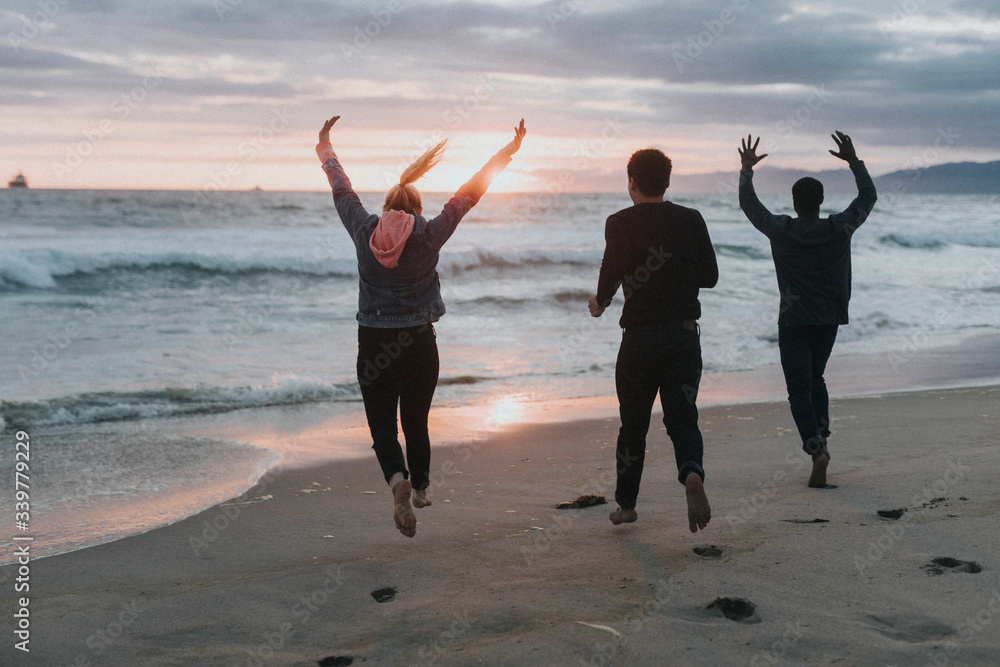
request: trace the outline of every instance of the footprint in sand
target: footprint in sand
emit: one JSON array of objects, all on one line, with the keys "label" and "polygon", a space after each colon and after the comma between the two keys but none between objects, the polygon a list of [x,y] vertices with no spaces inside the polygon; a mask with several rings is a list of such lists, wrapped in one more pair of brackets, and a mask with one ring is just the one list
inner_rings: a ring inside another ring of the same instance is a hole
[{"label": "footprint in sand", "polygon": [[720,558],[725,549],[712,545],[705,547],[694,547],[693,552],[698,555],[707,558]]},{"label": "footprint in sand", "polygon": [[921,566],[931,575],[939,575],[949,570],[953,572],[966,573],[978,573],[982,572],[981,566],[977,563],[973,561],[965,561],[949,557],[940,557],[932,559],[931,563]]},{"label": "footprint in sand", "polygon": [[[900,518],[908,511],[906,507],[887,510],[877,510],[877,514],[881,517],[886,519],[895,520]],[[930,500],[917,507],[912,508],[913,511],[919,511],[922,509],[936,509],[940,503],[946,503],[949,499],[946,497],[938,497]],[[963,497],[959,500],[967,500],[967,498]],[[947,516],[955,516],[952,513]]]},{"label": "footprint in sand", "polygon": [[579,509],[596,505],[607,504],[607,501],[605,497],[591,494],[592,495],[581,495],[576,500],[569,502],[563,502],[556,505],[556,509]]},{"label": "footprint in sand", "polygon": [[718,597],[706,607],[709,609],[714,610],[728,619],[740,622],[753,623],[758,623],[762,620],[756,615],[756,608],[754,604],[748,600],[741,598]]},{"label": "footprint in sand", "polygon": [[391,587],[386,587],[371,592],[371,596],[379,603],[387,602],[393,600],[398,591]]},{"label": "footprint in sand", "polygon": [[866,614],[865,617],[875,631],[891,639],[911,643],[920,643],[928,641],[939,641],[956,633],[955,629],[933,618],[912,614],[882,614],[878,615]]},{"label": "footprint in sand", "polygon": [[331,656],[319,660],[317,664],[321,667],[346,667],[352,665],[354,660],[352,657],[342,656]]}]

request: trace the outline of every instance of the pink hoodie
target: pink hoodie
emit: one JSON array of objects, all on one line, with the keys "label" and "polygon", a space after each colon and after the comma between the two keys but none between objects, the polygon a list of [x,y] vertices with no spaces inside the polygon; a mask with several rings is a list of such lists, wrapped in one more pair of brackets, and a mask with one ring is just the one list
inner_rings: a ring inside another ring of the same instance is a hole
[{"label": "pink hoodie", "polygon": [[379,263],[388,268],[395,268],[398,264],[399,258],[413,229],[415,219],[413,215],[399,210],[391,210],[384,212],[370,238],[369,245]]},{"label": "pink hoodie", "polygon": [[[369,244],[377,261],[387,268],[395,268],[398,264],[399,258],[414,227],[414,215],[396,210],[390,210],[383,214],[370,238]],[[319,142],[316,147],[316,152],[322,163],[336,156],[330,142]]]}]

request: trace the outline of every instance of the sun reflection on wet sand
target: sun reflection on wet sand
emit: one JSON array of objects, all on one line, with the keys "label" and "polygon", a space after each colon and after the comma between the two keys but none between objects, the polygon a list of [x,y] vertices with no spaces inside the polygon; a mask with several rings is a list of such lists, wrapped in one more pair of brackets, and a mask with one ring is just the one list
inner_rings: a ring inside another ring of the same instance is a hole
[{"label": "sun reflection on wet sand", "polygon": [[532,400],[528,394],[519,393],[514,394],[501,394],[473,405],[435,408],[430,412],[430,425],[432,444],[452,444],[472,440],[481,440],[496,432],[521,425],[617,417],[617,400],[608,396],[550,400]]},{"label": "sun reflection on wet sand", "polygon": [[525,411],[524,405],[525,397],[522,393],[513,395],[503,396],[492,403],[491,411],[486,421],[491,426],[504,426],[519,421],[522,415]]},{"label": "sun reflection on wet sand", "polygon": [[[364,410],[359,402],[356,410],[331,415],[328,407],[323,405],[302,406],[294,410],[241,411],[199,419],[191,419],[185,429],[189,435],[241,442],[272,450],[282,455],[281,466],[300,467],[332,460],[374,457]],[[433,406],[429,415],[429,428],[432,447],[446,447],[484,440],[501,431],[529,424],[563,422],[585,419],[617,418],[617,399],[613,396],[560,399],[536,399],[525,393],[499,393],[469,406]],[[400,428],[400,443],[405,440]]]}]

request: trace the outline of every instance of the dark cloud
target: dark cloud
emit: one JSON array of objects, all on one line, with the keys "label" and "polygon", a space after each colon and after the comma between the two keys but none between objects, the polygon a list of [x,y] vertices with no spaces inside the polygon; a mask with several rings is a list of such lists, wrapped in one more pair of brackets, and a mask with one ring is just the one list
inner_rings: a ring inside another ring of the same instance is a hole
[{"label": "dark cloud", "polygon": [[100,70],[105,68],[97,64],[86,61],[76,57],[50,51],[44,51],[27,48],[16,48],[0,43],[0,60],[3,64],[3,72],[8,73],[15,70],[46,71],[61,71]]},{"label": "dark cloud", "polygon": [[1000,6],[993,0],[960,0],[953,3],[953,10],[968,15],[977,17],[997,19],[1000,15]]}]

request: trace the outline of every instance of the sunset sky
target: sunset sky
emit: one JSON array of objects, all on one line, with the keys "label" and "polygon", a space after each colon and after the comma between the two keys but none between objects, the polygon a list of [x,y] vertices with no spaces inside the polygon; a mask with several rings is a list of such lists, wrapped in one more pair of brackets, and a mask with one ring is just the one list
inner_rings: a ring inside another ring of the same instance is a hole
[{"label": "sunset sky", "polygon": [[654,145],[671,155],[677,174],[739,169],[736,148],[748,131],[760,136],[771,167],[835,169],[830,132],[849,132],[873,174],[962,160],[1000,160],[1000,5],[994,0],[921,0],[817,2],[728,0],[720,2],[465,0],[382,0],[338,2],[314,0],[191,0],[154,3],[106,0],[0,1],[0,7],[0,179],[22,170],[34,187],[318,190],[327,186],[313,151],[318,128],[331,115],[343,116],[333,132],[333,143],[358,190],[384,190],[421,149],[446,136],[451,141],[443,162],[420,184],[426,191],[455,189],[512,136],[517,120],[523,117],[529,132],[521,152],[496,186],[505,190],[623,191],[623,164],[633,150]]}]

